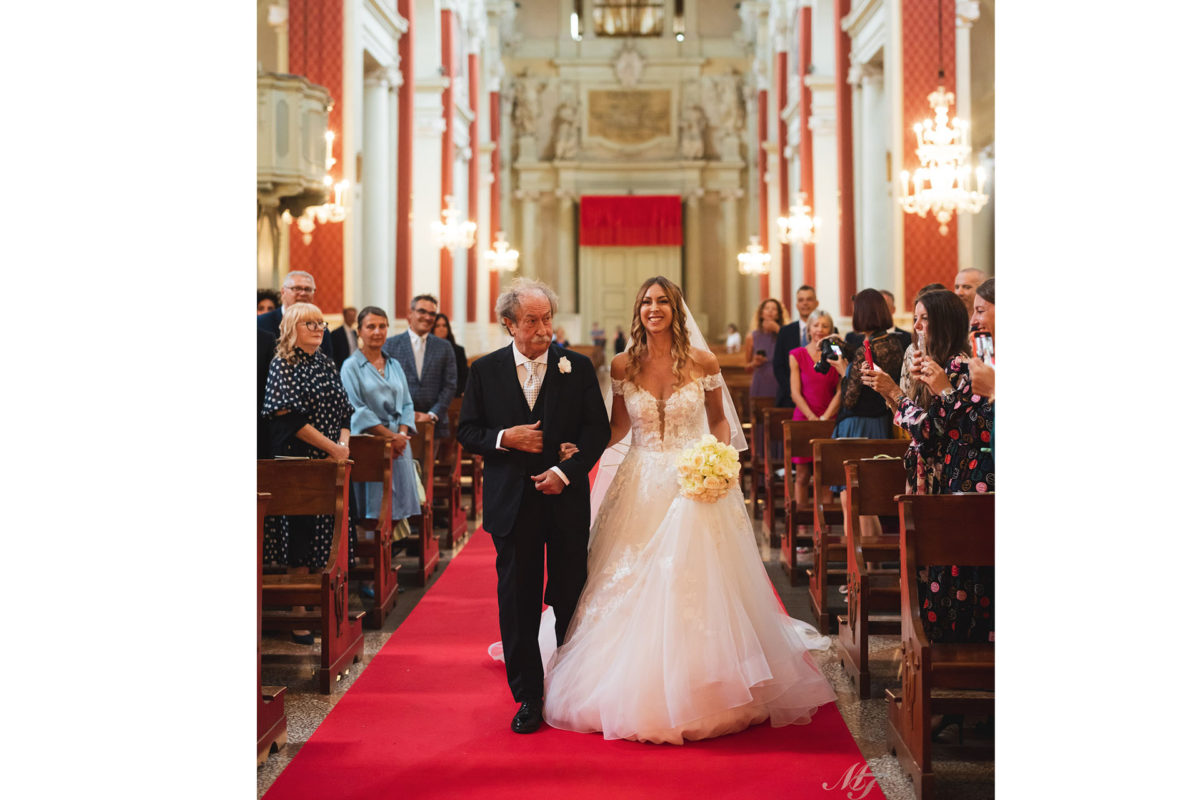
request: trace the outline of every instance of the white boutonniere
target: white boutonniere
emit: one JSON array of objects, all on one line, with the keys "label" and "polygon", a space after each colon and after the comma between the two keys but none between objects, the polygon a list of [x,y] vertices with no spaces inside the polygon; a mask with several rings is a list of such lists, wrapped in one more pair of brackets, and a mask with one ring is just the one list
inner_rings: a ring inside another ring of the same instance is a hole
[{"label": "white boutonniere", "polygon": [[567,357],[563,356],[558,360],[558,368],[560,373],[565,374],[569,374],[572,370],[571,363]]}]

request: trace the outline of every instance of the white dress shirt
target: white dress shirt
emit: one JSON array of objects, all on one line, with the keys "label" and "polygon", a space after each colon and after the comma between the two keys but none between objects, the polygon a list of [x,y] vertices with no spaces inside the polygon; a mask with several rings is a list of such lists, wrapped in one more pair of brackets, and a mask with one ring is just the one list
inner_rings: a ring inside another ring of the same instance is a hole
[{"label": "white dress shirt", "polygon": [[[540,365],[541,384],[539,386],[539,395],[544,384],[548,365],[548,349],[536,358],[530,359],[519,351],[514,341],[512,349],[518,379],[523,387],[528,375],[525,363],[532,361]],[[553,465],[550,469],[560,477],[565,485],[569,485],[569,480],[559,467]],[[508,450],[501,445],[504,432],[509,429],[502,429],[496,441],[496,449],[504,451]]]}]

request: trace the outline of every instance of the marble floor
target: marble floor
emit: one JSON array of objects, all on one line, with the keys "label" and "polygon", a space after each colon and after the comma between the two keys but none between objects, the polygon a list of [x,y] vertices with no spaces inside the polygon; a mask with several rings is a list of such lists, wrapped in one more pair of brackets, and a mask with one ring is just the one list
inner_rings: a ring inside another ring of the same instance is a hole
[{"label": "marble floor", "polygon": [[[416,605],[426,590],[437,582],[452,558],[467,543],[465,539],[455,551],[442,550],[439,566],[428,587],[416,586],[416,559],[398,555],[395,560],[404,590],[381,631],[364,630],[365,648],[364,660],[354,665],[330,695],[320,694],[313,670],[320,645],[300,646],[281,635],[264,638],[263,653],[276,654],[287,663],[263,665],[263,684],[287,686],[286,703],[288,742],[280,752],[273,753],[257,770],[258,798],[263,794]],[[910,781],[887,748],[884,687],[899,685],[895,677],[898,666],[898,636],[874,636],[871,643],[872,698],[862,701],[839,663],[835,646],[826,652],[812,652],[836,692],[838,708],[887,800],[912,800],[915,796]],[[936,789],[933,800],[983,800],[995,797],[993,761],[962,760],[962,751],[955,744],[935,748]],[[756,520],[761,554],[779,595],[792,616],[813,623],[805,585],[791,587],[779,564],[779,549],[770,547]],[[981,750],[990,760],[994,742],[989,736],[976,733],[969,719],[964,746],[975,760]],[[351,608],[361,607],[358,595],[352,595]]]}]

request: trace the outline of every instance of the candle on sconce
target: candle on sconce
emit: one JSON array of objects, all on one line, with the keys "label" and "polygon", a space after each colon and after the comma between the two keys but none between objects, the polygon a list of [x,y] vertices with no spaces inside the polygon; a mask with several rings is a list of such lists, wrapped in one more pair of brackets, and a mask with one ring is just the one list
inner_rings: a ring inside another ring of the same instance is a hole
[{"label": "candle on sconce", "polygon": [[327,169],[331,168],[335,162],[332,154],[333,152],[333,142],[336,135],[331,131],[327,130],[325,133],[326,147],[326,155],[325,160]]}]

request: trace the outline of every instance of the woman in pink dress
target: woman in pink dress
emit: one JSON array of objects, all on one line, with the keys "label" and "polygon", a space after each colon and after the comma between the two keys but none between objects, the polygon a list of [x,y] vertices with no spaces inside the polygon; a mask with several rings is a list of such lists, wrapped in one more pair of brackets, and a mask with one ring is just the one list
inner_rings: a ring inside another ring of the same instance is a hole
[{"label": "woman in pink dress", "polygon": [[[810,314],[807,321],[809,342],[807,346],[795,348],[789,352],[790,378],[790,394],[795,405],[793,420],[827,420],[835,418],[841,404],[840,377],[836,370],[828,369],[823,373],[816,371],[815,366],[820,359],[820,341],[833,333],[834,328],[833,319],[827,311],[817,309]],[[802,506],[808,503],[807,493],[810,479],[812,458],[794,456],[793,461],[796,465],[796,498]]]}]

